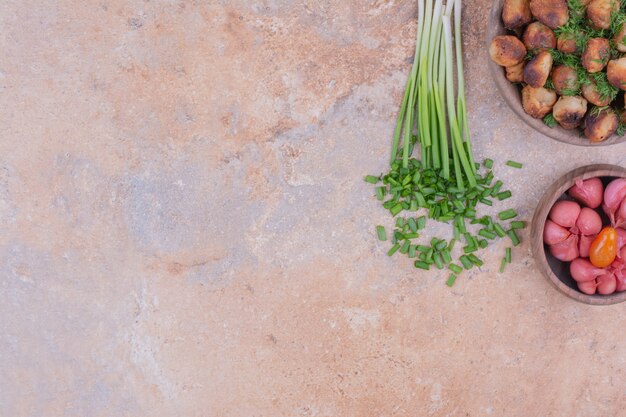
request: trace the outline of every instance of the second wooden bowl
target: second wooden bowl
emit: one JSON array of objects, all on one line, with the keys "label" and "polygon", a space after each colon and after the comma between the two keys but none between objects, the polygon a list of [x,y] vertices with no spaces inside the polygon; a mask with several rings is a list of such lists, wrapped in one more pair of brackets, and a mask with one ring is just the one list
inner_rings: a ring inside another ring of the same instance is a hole
[{"label": "second wooden bowl", "polygon": [[[527,124],[539,132],[553,139],[570,144],[581,146],[606,146],[626,142],[626,136],[618,136],[614,135],[602,142],[597,143],[593,143],[581,134],[578,129],[572,130],[566,130],[557,125],[553,129],[544,124],[542,120],[533,118],[523,110],[521,102],[521,92],[519,87],[510,83],[505,76],[503,68],[493,62],[489,57],[487,52],[487,59],[491,72],[498,89],[511,109]],[[492,40],[497,36],[507,34],[507,30],[504,26],[501,18],[502,8],[504,0],[494,0],[488,25],[487,36],[487,51]]]},{"label": "second wooden bowl", "polygon": [[554,286],[567,296],[584,303],[595,305],[608,305],[626,301],[626,291],[614,293],[610,295],[588,295],[579,291],[576,284],[569,271],[569,263],[559,261],[550,254],[543,242],[543,229],[550,210],[556,201],[566,198],[566,191],[573,186],[578,179],[584,180],[596,177],[602,178],[605,185],[611,180],[619,177],[626,178],[626,169],[618,166],[602,164],[583,167],[574,170],[561,177],[547,189],[540,201],[534,214],[531,226],[531,243],[533,255],[540,270]]}]

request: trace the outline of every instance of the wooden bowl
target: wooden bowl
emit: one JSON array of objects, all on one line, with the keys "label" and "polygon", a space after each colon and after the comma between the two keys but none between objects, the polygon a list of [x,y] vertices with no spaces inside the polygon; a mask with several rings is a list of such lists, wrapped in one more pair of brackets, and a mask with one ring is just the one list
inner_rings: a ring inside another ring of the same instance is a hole
[{"label": "wooden bowl", "polygon": [[[566,130],[557,125],[553,129],[544,124],[542,120],[533,118],[524,111],[521,102],[521,91],[518,86],[510,83],[505,77],[504,68],[499,66],[491,60],[487,52],[487,61],[498,89],[511,109],[527,124],[539,132],[556,140],[566,143],[579,146],[607,146],[616,144],[626,142],[626,136],[618,136],[614,135],[602,142],[597,143],[593,143],[586,138],[578,129],[570,130]],[[491,42],[495,36],[507,34],[507,29],[504,28],[501,16],[502,8],[504,0],[494,0],[488,25],[487,34],[487,51]]]},{"label": "wooden bowl", "polygon": [[534,214],[531,226],[531,245],[534,258],[541,272],[564,294],[576,300],[587,304],[600,305],[608,305],[626,301],[626,291],[605,295],[588,295],[579,291],[574,280],[571,276],[569,270],[569,263],[559,261],[551,255],[543,241],[543,229],[550,210],[558,199],[570,199],[565,193],[579,179],[585,180],[590,178],[601,177],[605,185],[611,180],[619,177],[626,178],[626,169],[618,166],[602,164],[588,166],[576,169],[566,174],[560,178],[548,188],[539,202]]}]

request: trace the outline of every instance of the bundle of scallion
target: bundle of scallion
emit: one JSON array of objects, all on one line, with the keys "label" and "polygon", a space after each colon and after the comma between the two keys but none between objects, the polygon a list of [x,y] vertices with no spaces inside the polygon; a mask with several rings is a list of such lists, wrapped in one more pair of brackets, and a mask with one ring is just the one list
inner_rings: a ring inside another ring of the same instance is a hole
[{"label": "bundle of scallion", "polygon": [[[511,191],[501,191],[503,183],[497,180],[493,185],[493,160],[485,160],[483,164],[487,171],[484,175],[479,172],[480,166],[473,161],[466,107],[462,51],[461,24],[461,0],[449,0],[446,4],[441,0],[418,0],[418,24],[414,63],[410,73],[397,122],[392,143],[390,171],[379,176],[367,175],[364,180],[376,185],[376,197],[395,218],[403,211],[415,212],[425,208],[428,218],[453,224],[455,236],[449,241],[433,238],[428,245],[413,244],[426,225],[426,216],[414,217],[397,217],[389,256],[399,252],[415,259],[415,267],[428,270],[432,264],[441,270],[447,265],[451,272],[447,284],[451,286],[463,268],[452,261],[453,249],[463,236],[465,243],[459,261],[466,270],[484,264],[474,253],[488,245],[489,241],[508,236],[516,247],[520,242],[516,230],[526,227],[524,222],[514,220],[509,225],[500,223],[517,217],[517,213],[511,209],[500,212],[497,219],[487,216],[477,217],[476,206],[480,204],[492,206],[492,197],[503,201],[511,196]],[[468,231],[466,221],[483,226],[475,237]],[[500,271],[511,261],[511,248],[506,248]],[[376,226],[379,240],[388,240],[384,226]],[[521,164],[508,160],[507,165],[521,169]],[[411,154],[418,146],[420,155],[419,161]]]}]

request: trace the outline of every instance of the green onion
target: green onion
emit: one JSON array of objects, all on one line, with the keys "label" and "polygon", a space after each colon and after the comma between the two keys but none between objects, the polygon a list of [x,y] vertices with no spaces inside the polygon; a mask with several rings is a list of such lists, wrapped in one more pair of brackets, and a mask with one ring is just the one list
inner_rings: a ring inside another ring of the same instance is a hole
[{"label": "green onion", "polygon": [[379,179],[381,178],[370,175],[368,175],[364,177],[365,182],[372,184],[376,184],[381,180]]},{"label": "green onion", "polygon": [[453,274],[450,274],[450,275],[447,281],[446,280],[446,284],[448,287],[452,287],[454,284],[457,278],[457,276]]},{"label": "green onion", "polygon": [[405,254],[407,254],[409,249],[410,243],[410,241],[409,240],[405,240],[401,248],[400,249],[400,253]]},{"label": "green onion", "polygon": [[491,195],[497,195],[497,194],[503,185],[503,183],[502,181],[498,180],[494,185],[491,190]]},{"label": "green onion", "polygon": [[503,237],[506,236],[506,232],[505,231],[500,224],[496,223],[494,225],[494,229],[496,233],[499,237]]},{"label": "green onion", "polygon": [[501,273],[503,273],[505,269],[506,263],[507,263],[505,258],[503,258],[501,262],[501,265],[499,271]]},{"label": "green onion", "polygon": [[443,270],[443,261],[441,255],[438,253],[434,253],[433,258],[434,261],[437,268],[441,270],[442,268]]},{"label": "green onion", "polygon": [[463,252],[467,254],[470,253],[477,251],[478,249],[477,245],[468,245],[463,248]]},{"label": "green onion", "polygon": [[451,264],[447,266],[450,270],[457,274],[459,274],[463,271],[462,267],[456,264],[452,263]]},{"label": "green onion", "polygon": [[400,202],[389,209],[392,215],[395,216],[403,210],[402,204]]},{"label": "green onion", "polygon": [[379,201],[381,201],[383,200],[386,193],[386,188],[384,187],[377,187],[376,190],[376,196]]},{"label": "green onion", "polygon": [[449,264],[452,260],[451,254],[450,253],[447,249],[440,252],[443,260],[445,264]]},{"label": "green onion", "polygon": [[497,194],[496,197],[499,201],[502,201],[507,199],[511,197],[512,195],[511,191],[505,191]]},{"label": "green onion", "polygon": [[485,198],[481,198],[479,201],[483,204],[490,206],[494,205],[493,204],[492,201]]},{"label": "green onion", "polygon": [[486,168],[488,169],[492,169],[493,167],[494,161],[491,159],[485,159],[483,163]]},{"label": "green onion", "polygon": [[386,241],[387,239],[386,231],[384,226],[376,226],[377,236],[378,234],[378,239],[381,241]]},{"label": "green onion", "polygon": [[464,255],[460,257],[460,260],[466,270],[468,270],[472,268],[473,267],[473,263],[471,261],[466,255]]},{"label": "green onion", "polygon": [[521,163],[509,160],[506,163],[507,166],[520,169],[523,168],[523,164],[521,164]]},{"label": "green onion", "polygon": [[514,246],[518,246],[520,243],[519,237],[517,235],[515,231],[515,230],[512,229],[508,231],[507,234],[511,240]]},{"label": "green onion", "polygon": [[486,248],[488,245],[488,241],[484,239],[480,239],[478,243],[479,247],[482,249]]},{"label": "green onion", "polygon": [[410,245],[409,248],[408,253],[408,257],[411,258],[415,258],[416,256],[416,245]]},{"label": "green onion", "polygon": [[498,216],[500,220],[506,220],[511,219],[517,217],[517,213],[512,209],[509,209],[499,213]]},{"label": "green onion", "polygon": [[468,257],[471,262],[475,265],[479,267],[483,265],[484,264],[483,261],[473,254],[469,254]]},{"label": "green onion", "polygon": [[442,240],[435,245],[435,249],[439,251],[440,251],[446,248],[447,246],[447,242]]},{"label": "green onion", "polygon": [[505,253],[505,259],[507,263],[511,263],[512,257],[512,251],[510,247],[507,247]]},{"label": "green onion", "polygon": [[495,239],[496,235],[496,234],[492,232],[485,229],[481,229],[478,234],[483,237],[484,237],[488,239]]},{"label": "green onion", "polygon": [[400,249],[400,245],[398,244],[394,244],[388,252],[387,254],[388,256],[392,256]]},{"label": "green onion", "polygon": [[514,221],[510,223],[511,229],[524,229],[526,226],[526,222],[522,221]]},{"label": "green onion", "polygon": [[428,264],[425,262],[419,261],[415,261],[414,264],[415,267],[421,269],[425,270],[429,270],[430,268],[429,264]]}]

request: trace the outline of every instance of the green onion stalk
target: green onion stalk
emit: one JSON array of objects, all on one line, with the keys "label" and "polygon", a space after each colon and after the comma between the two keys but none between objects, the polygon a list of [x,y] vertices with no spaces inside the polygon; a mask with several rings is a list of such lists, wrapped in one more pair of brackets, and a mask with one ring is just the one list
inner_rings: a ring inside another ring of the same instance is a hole
[{"label": "green onion stalk", "polygon": [[[477,204],[491,206],[511,197],[511,191],[501,189],[504,184],[500,180],[494,183],[493,160],[487,158],[482,165],[487,171],[481,174],[473,156],[466,104],[463,64],[461,21],[462,0],[418,0],[418,22],[414,60],[408,79],[394,131],[389,172],[379,176],[367,175],[365,181],[376,186],[376,197],[396,220],[394,233],[388,234],[383,226],[376,226],[376,233],[380,241],[390,241],[392,246],[387,255],[392,256],[397,252],[414,259],[415,268],[427,270],[432,266],[441,269],[448,266],[452,274],[446,283],[451,286],[462,271],[459,262],[466,269],[481,267],[484,263],[473,253],[484,248],[493,240],[509,238],[514,247],[521,243],[516,230],[526,226],[522,221],[510,221],[518,216],[512,209],[502,211],[495,217],[477,215]],[[427,218],[453,225],[454,237],[451,241],[434,238],[426,245],[411,243],[424,232]],[[452,263],[452,252],[463,235],[468,245],[458,249],[462,254],[456,263]],[[468,229],[472,225],[483,226],[474,237]],[[522,168],[521,164],[508,160],[507,167]],[[413,213],[424,209],[427,214],[413,218]],[[508,248],[504,265],[512,260]],[[408,211],[410,218],[400,217]]]}]

